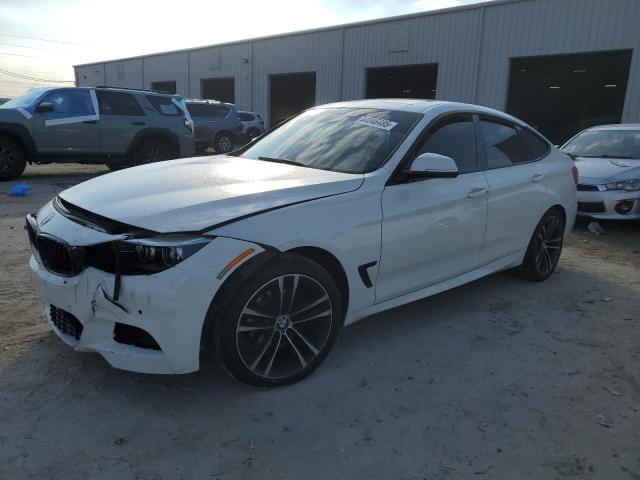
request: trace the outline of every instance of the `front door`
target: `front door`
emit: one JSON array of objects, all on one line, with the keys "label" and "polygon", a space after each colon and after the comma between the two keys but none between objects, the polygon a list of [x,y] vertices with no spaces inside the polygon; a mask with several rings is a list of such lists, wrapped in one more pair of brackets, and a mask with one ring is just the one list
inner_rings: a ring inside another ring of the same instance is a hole
[{"label": "front door", "polygon": [[446,178],[407,182],[393,182],[385,188],[381,199],[383,212],[381,261],[376,286],[376,299],[377,303],[429,286],[477,268],[486,225],[488,184],[476,160],[476,142],[473,118],[471,114],[455,114],[438,121],[428,128],[407,159],[411,160],[426,151],[452,157],[458,166],[459,174],[457,178]]},{"label": "front door", "polygon": [[81,88],[70,88],[66,89],[54,90],[44,97],[40,103],[47,102],[53,106],[53,111],[41,113],[34,112],[34,137],[39,154],[97,154],[100,150],[100,141],[99,118],[97,108],[97,102],[94,91]]}]

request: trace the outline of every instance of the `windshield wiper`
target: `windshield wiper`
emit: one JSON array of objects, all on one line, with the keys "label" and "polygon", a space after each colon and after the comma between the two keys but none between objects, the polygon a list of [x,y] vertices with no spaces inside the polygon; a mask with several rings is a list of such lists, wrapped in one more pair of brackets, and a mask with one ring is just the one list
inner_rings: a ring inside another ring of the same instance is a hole
[{"label": "windshield wiper", "polygon": [[597,155],[575,155],[574,153],[575,156],[585,158],[596,158],[617,159],[630,159],[637,160],[638,158],[630,156],[618,155],[611,155],[607,154]]},{"label": "windshield wiper", "polygon": [[307,165],[303,164],[303,163],[291,160],[274,158],[268,157],[263,157],[261,156],[257,158],[260,160],[266,161],[291,165],[298,166],[307,167]]}]

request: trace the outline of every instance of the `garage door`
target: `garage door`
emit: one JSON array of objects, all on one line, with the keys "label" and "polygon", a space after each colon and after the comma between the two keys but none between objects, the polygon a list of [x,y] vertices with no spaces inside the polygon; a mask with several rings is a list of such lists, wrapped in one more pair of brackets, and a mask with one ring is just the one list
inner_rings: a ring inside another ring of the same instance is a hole
[{"label": "garage door", "polygon": [[507,108],[508,112],[526,121],[539,130],[557,145],[563,143],[572,136],[583,129],[595,125],[611,123],[617,123],[621,121],[627,86],[632,50],[614,51],[518,58],[511,58],[511,64]]},{"label": "garage door", "polygon": [[316,89],[316,77],[315,72],[305,72],[307,73],[284,74],[270,75],[270,112],[269,125],[273,126],[294,115],[315,105]]}]

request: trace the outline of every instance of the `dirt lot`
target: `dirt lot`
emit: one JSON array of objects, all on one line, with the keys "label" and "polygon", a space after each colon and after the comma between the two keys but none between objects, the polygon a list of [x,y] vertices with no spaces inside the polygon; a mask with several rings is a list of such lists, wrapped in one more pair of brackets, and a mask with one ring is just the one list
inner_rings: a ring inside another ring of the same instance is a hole
[{"label": "dirt lot", "polygon": [[596,237],[579,224],[565,248],[557,274],[544,284],[529,283],[510,273],[498,274],[432,298],[386,312],[345,329],[324,365],[299,385],[271,390],[250,389],[232,382],[215,366],[187,376],[148,376],[113,370],[98,355],[73,353],[49,329],[30,286],[27,269],[28,245],[22,219],[59,191],[106,169],[99,167],[63,166],[29,168],[24,178],[33,188],[28,198],[7,197],[8,184],[0,184],[0,479],[264,479],[564,479],[640,479],[640,225],[604,225],[610,233]]}]

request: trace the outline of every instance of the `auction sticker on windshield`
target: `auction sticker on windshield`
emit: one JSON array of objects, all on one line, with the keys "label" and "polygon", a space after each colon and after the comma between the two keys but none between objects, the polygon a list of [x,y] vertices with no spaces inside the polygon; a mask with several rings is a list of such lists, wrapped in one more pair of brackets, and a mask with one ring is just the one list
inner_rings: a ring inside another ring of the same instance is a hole
[{"label": "auction sticker on windshield", "polygon": [[388,131],[392,130],[399,123],[395,122],[370,116],[364,116],[353,122],[353,125],[361,125],[368,126]]}]

